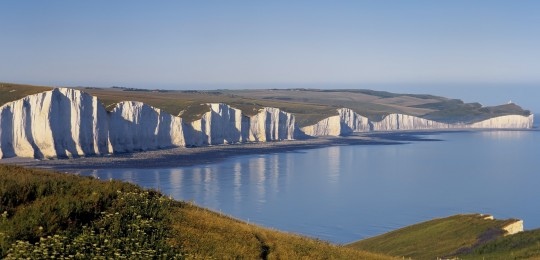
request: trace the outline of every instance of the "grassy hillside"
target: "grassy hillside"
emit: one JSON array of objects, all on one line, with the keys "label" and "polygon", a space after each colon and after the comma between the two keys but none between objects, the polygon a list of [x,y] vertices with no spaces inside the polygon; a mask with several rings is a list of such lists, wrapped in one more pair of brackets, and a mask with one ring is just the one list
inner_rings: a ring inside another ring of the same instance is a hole
[{"label": "grassy hillside", "polygon": [[418,116],[434,111],[433,110],[413,107],[415,105],[437,102],[445,98],[423,95],[416,95],[396,94],[387,92],[366,90],[329,90],[307,89],[276,89],[272,90],[229,90],[225,93],[232,93],[239,96],[261,100],[278,101],[284,104],[289,103],[305,103],[323,105],[334,108],[348,107],[359,113],[374,120],[380,120],[386,115],[392,113],[403,113]]},{"label": "grassy hillside", "polygon": [[167,259],[173,258],[262,259],[394,259],[387,256],[342,247],[296,235],[276,231],[248,224],[187,203],[172,200],[155,191],[143,189],[131,184],[114,181],[101,181],[91,178],[4,165],[0,165],[0,258],[13,259],[22,258],[65,257],[88,258],[146,258]]},{"label": "grassy hillside", "polygon": [[514,235],[502,237],[488,243],[479,247],[471,253],[469,254],[460,255],[459,258],[466,260],[467,259],[493,259],[497,260],[518,259],[540,259],[540,229],[522,232]]},{"label": "grassy hillside", "polygon": [[30,85],[26,85],[7,83],[0,83],[0,106],[8,102],[14,101],[25,97],[29,95],[40,93],[45,91],[52,90],[52,87],[34,86]]},{"label": "grassy hillside", "polygon": [[437,219],[410,226],[378,236],[353,243],[347,247],[383,253],[395,256],[411,257],[414,259],[435,259],[438,257],[446,257],[469,251],[479,245],[495,238],[502,236],[504,232],[501,228],[513,222],[516,220],[490,220],[479,214],[472,214],[468,215],[457,215],[445,218]]},{"label": "grassy hillside", "polygon": [[515,104],[508,104],[490,107],[483,107],[478,103],[471,103],[469,104],[462,104],[458,105],[448,104],[445,109],[432,112],[422,116],[425,118],[437,121],[443,121],[452,123],[457,122],[472,122],[484,120],[494,117],[508,115],[519,115],[528,116],[532,113],[528,110],[524,110],[519,106]]},{"label": "grassy hillside", "polygon": [[[79,87],[83,91],[98,97],[110,111],[118,101],[139,101],[161,109],[171,114],[180,116],[189,122],[198,119],[209,110],[205,103],[225,103],[242,110],[248,116],[256,114],[261,107],[276,107],[296,115],[297,124],[301,127],[313,124],[327,117],[337,114],[336,109],[346,107],[375,121],[381,120],[385,115],[392,113],[400,113],[417,116],[444,122],[474,122],[497,116],[513,114],[529,115],[529,112],[514,104],[491,107],[483,107],[477,103],[465,103],[460,100],[428,95],[400,94],[381,91],[365,90],[360,89],[356,90],[283,89],[246,90],[183,91],[157,90],[123,88],[117,87],[105,88]],[[23,97],[29,94],[33,94],[52,89],[48,87],[2,83],[0,87],[0,105]]]},{"label": "grassy hillside", "polygon": [[137,91],[122,89],[106,89],[84,88],[83,91],[96,96],[103,102],[106,107],[111,108],[118,102],[128,100],[140,101],[145,103],[162,109],[174,115],[179,115],[187,121],[192,121],[200,118],[209,108],[202,104],[211,103],[225,103],[229,105],[242,110],[248,116],[256,114],[263,107],[276,107],[297,115],[297,122],[300,126],[313,124],[329,116],[336,115],[336,107],[325,105],[300,102],[287,102],[244,97],[231,93],[220,91]]}]

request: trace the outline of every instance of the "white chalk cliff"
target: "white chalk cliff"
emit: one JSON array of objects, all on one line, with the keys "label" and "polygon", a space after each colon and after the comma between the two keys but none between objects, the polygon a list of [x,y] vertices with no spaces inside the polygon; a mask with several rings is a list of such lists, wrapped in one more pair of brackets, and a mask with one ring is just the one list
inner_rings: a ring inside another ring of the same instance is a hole
[{"label": "white chalk cliff", "polygon": [[446,123],[442,123],[413,116],[401,114],[389,114],[382,120],[378,122],[372,122],[372,127],[373,131],[384,131],[407,130],[435,129],[444,129],[451,128],[451,125]]},{"label": "white chalk cliff", "polygon": [[339,115],[326,118],[313,125],[308,126],[301,128],[301,131],[307,135],[312,136],[335,136],[342,135],[341,126],[341,119]]},{"label": "white chalk cliff", "polygon": [[515,220],[514,222],[507,225],[503,227],[503,229],[505,232],[505,236],[510,235],[516,234],[524,231],[524,224],[523,220]]},{"label": "white chalk cliff", "polygon": [[294,139],[295,127],[295,120],[293,115],[276,108],[264,107],[257,114],[250,117],[243,115],[241,111],[224,104],[219,103],[217,104],[209,104],[211,110],[204,114],[201,119],[188,124],[183,124],[185,145],[190,146],[196,146],[226,144],[242,142],[260,142],[286,140],[290,140]]},{"label": "white chalk cliff", "polygon": [[370,127],[370,123],[367,117],[363,117],[352,110],[347,108],[342,108],[337,110],[338,115],[329,117],[320,121],[314,125],[308,126],[301,128],[301,131],[310,136],[335,136],[349,134],[355,132],[369,132],[371,128]]},{"label": "white chalk cliff", "polygon": [[294,115],[283,111],[277,108],[265,107],[252,116],[246,116],[240,110],[224,104],[208,104],[210,111],[194,122],[186,122],[181,118],[140,102],[126,101],[119,103],[108,113],[97,98],[78,90],[63,88],[53,90],[29,96],[0,106],[0,159],[14,156],[39,158],[50,157],[68,157],[159,149],[169,147],[216,145],[243,142],[262,142],[294,139],[304,135],[317,136],[329,135],[333,136],[344,135],[356,132],[459,128],[532,128],[533,116],[528,117],[515,115],[497,117],[472,124],[447,124],[406,115],[396,114],[389,115],[379,122],[373,122],[349,109],[343,108],[337,110],[337,115],[329,117],[313,125],[298,129]]},{"label": "white chalk cliff", "polygon": [[328,135],[332,136],[345,135],[354,132],[381,131],[427,130],[462,129],[528,129],[533,127],[534,116],[509,115],[496,117],[470,124],[460,123],[456,123],[452,124],[434,121],[414,116],[401,114],[389,114],[380,121],[371,121],[357,114],[349,109],[347,114],[350,117],[343,117],[345,109],[338,109],[340,115],[326,118],[313,125],[301,128],[305,134],[312,136],[323,136]]},{"label": "white chalk cliff", "polygon": [[138,150],[150,150],[175,146],[184,146],[185,144],[182,123],[182,119],[140,102],[128,101],[118,103],[108,115],[106,122],[108,126],[108,138],[107,142],[109,147],[108,152],[128,152]]},{"label": "white chalk cliff", "polygon": [[28,96],[22,99],[5,104],[0,107],[0,159],[14,156],[39,158],[50,157],[68,157],[136,151],[152,150],[169,147],[196,146],[225,144],[252,141],[272,141],[293,139],[296,131],[294,115],[276,108],[263,108],[255,115],[250,117],[243,115],[241,111],[224,104],[208,104],[211,110],[204,114],[201,119],[188,123],[180,118],[140,102],[126,101],[119,103],[108,113],[97,98],[78,90],[63,88]]},{"label": "white chalk cliff", "polygon": [[209,104],[210,108],[210,111],[203,114],[202,118],[189,124],[184,124],[186,145],[193,146],[223,144],[241,142],[245,140],[244,136],[242,133],[243,128],[246,128],[242,113],[241,111],[224,104]]},{"label": "white chalk cliff", "polygon": [[249,118],[249,129],[247,137],[249,141],[260,141],[264,142],[268,141],[291,140],[295,138],[296,132],[295,116],[290,113],[285,112],[277,108],[266,107],[262,109],[255,115]]},{"label": "white chalk cliff", "polygon": [[88,154],[100,154],[109,152],[108,131],[108,114],[96,97],[75,90],[62,88],[33,95],[6,104],[0,107],[0,154],[2,158],[15,156],[39,158],[57,156],[61,157]]},{"label": "white chalk cliff", "polygon": [[509,115],[492,118],[482,121],[468,125],[465,125],[466,128],[490,128],[501,129],[508,128],[515,129],[524,128],[528,129],[533,128],[534,120],[534,115],[532,114],[528,116],[514,115]]}]

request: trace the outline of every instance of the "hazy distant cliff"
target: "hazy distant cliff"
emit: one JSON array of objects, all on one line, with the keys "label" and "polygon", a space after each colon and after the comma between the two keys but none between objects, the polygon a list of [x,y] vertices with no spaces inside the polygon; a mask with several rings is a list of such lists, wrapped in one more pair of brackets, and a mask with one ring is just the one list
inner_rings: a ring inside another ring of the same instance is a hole
[{"label": "hazy distant cliff", "polygon": [[534,123],[534,115],[530,114],[532,115],[527,116],[513,115],[502,116],[489,119],[468,125],[464,126],[470,128],[528,128],[532,128]]},{"label": "hazy distant cliff", "polygon": [[[496,117],[470,124],[460,123],[444,123],[413,116],[401,114],[389,114],[380,121],[368,121],[352,111],[349,113],[356,114],[354,118],[362,118],[360,119],[351,120],[348,118],[344,118],[342,111],[345,109],[339,109],[340,116],[333,116],[320,121],[316,124],[302,128],[307,135],[316,136],[332,135],[334,136],[347,134],[351,132],[382,131],[414,130],[461,129],[527,129],[533,127],[534,115],[525,116],[517,115],[509,115]],[[343,127],[344,125],[349,126],[352,125],[356,127]]]},{"label": "hazy distant cliff", "polygon": [[299,129],[296,124],[294,115],[283,111],[277,108],[265,107],[252,116],[245,116],[241,110],[219,103],[208,104],[210,111],[203,114],[201,118],[192,122],[186,122],[181,118],[140,102],[128,101],[117,103],[111,111],[107,112],[97,98],[78,90],[62,88],[28,96],[22,99],[7,103],[0,107],[0,158],[17,156],[41,158],[46,157],[66,157],[157,149],[176,146],[201,146],[253,141],[261,142],[293,139],[303,136],[344,135],[355,132],[410,130],[421,129],[476,128],[532,128],[533,116],[510,115],[498,117],[471,124],[448,124],[402,114],[390,114],[381,121],[374,122],[348,108],[337,109],[337,115],[326,118],[313,125]]},{"label": "hazy distant cliff", "polygon": [[370,121],[366,118],[347,108],[338,109],[338,115],[326,118],[313,125],[301,128],[301,129],[306,135],[313,136],[335,136],[347,134],[355,132],[367,132],[371,131]]}]

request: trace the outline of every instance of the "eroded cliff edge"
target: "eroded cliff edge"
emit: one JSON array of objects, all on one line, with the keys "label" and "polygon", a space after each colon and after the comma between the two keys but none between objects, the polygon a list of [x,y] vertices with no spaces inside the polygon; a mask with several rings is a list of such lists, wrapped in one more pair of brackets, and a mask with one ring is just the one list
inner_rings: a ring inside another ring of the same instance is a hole
[{"label": "eroded cliff edge", "polygon": [[532,128],[533,116],[510,115],[498,117],[471,124],[447,124],[402,114],[392,114],[385,117],[382,121],[374,122],[350,109],[344,108],[338,109],[338,115],[324,119],[313,125],[302,128],[297,128],[294,115],[276,108],[264,107],[253,116],[246,116],[240,110],[221,103],[208,104],[209,110],[199,119],[192,122],[186,122],[181,118],[140,102],[130,101],[119,102],[109,113],[97,98],[78,90],[66,88],[58,88],[7,103],[0,107],[0,158],[15,157],[72,157],[158,149],[170,147],[217,145],[244,142],[262,142],[297,139],[307,136],[344,135],[356,132],[464,128]]}]

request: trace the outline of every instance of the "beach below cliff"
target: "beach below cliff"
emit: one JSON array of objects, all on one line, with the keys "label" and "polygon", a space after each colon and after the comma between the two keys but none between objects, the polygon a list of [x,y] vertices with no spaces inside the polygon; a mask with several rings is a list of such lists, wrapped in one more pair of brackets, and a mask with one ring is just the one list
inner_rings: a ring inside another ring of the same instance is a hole
[{"label": "beach below cliff", "polygon": [[80,157],[60,159],[40,159],[17,157],[0,159],[0,164],[15,164],[23,166],[38,168],[47,168],[69,172],[84,169],[91,169],[150,168],[155,169],[159,168],[186,167],[198,165],[216,163],[231,157],[240,156],[289,152],[333,146],[354,145],[399,145],[417,141],[444,141],[437,138],[438,134],[453,132],[486,131],[510,131],[540,131],[536,129],[504,129],[452,129],[447,131],[435,130],[402,131],[357,133],[346,136],[326,136],[314,138],[265,142],[251,142],[193,147],[176,147],[154,150]]},{"label": "beach below cliff", "polygon": [[92,156],[64,159],[50,159],[40,160],[29,158],[9,158],[0,160],[0,163],[13,164],[30,167],[43,168],[48,168],[65,171],[85,169],[122,168],[159,168],[182,167],[213,163],[235,156],[275,153],[286,152],[340,145],[395,145],[417,140],[433,140],[425,139],[415,135],[419,133],[395,133],[393,134],[361,134],[344,137],[323,137],[301,140],[289,140],[270,142],[241,143],[199,147],[179,147],[157,150],[97,156]]}]

